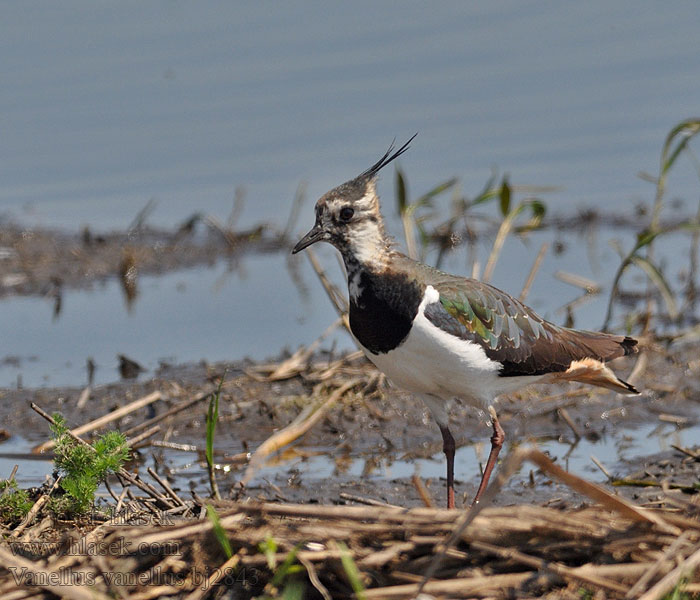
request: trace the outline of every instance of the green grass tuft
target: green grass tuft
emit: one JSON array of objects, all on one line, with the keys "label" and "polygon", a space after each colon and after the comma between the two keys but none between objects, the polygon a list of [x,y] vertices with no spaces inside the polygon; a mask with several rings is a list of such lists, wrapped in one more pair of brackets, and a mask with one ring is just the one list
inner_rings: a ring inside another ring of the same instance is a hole
[{"label": "green grass tuft", "polygon": [[7,525],[13,525],[20,522],[28,513],[33,505],[26,490],[19,489],[14,480],[0,480],[0,522]]},{"label": "green grass tuft", "polygon": [[206,448],[205,452],[212,495],[215,499],[220,499],[220,495],[215,476],[214,459],[214,442],[216,427],[218,421],[219,411],[219,400],[226,373],[221,377],[216,394],[211,394],[206,419]]},{"label": "green grass tuft", "polygon": [[211,504],[207,504],[206,507],[207,517],[212,524],[214,533],[228,560],[233,556],[233,552],[225,530],[221,524],[217,511]]},{"label": "green grass tuft", "polygon": [[58,514],[69,516],[75,516],[87,513],[92,507],[97,489],[110,473],[117,472],[129,458],[130,453],[125,436],[117,431],[107,432],[94,442],[91,448],[77,442],[68,434],[69,430],[62,415],[57,413],[53,415],[55,423],[51,425],[51,434],[55,443],[54,458],[55,467],[62,476],[60,485],[65,493],[62,497],[52,498],[51,508]]}]

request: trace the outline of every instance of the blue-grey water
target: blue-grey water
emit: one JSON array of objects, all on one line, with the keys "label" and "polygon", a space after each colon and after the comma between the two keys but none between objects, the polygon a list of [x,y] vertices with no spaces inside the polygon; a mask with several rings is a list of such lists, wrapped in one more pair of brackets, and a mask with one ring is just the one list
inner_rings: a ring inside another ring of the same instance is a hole
[{"label": "blue-grey water", "polygon": [[[572,214],[584,206],[626,214],[653,198],[654,186],[638,177],[640,170],[656,175],[663,138],[678,120],[698,114],[700,95],[700,13],[695,2],[602,2],[575,3],[498,1],[486,3],[358,2],[331,5],[321,2],[251,3],[192,3],[164,0],[146,3],[38,2],[4,4],[0,28],[0,216],[26,224],[75,230],[87,224],[94,230],[124,229],[151,198],[156,202],[149,224],[172,227],[196,211],[227,218],[237,186],[246,190],[239,226],[266,221],[283,228],[298,184],[307,181],[307,199],[296,229],[301,234],[312,222],[311,200],[370,165],[395,137],[400,141],[419,131],[410,151],[400,159],[414,197],[450,176],[460,177],[463,194],[475,196],[496,167],[515,184],[558,187],[545,196],[550,214]],[[139,297],[130,312],[115,281],[80,292],[65,291],[62,315],[53,320],[51,299],[4,298],[0,303],[0,386],[26,385],[83,385],[87,357],[97,362],[97,383],[116,380],[116,353],[127,354],[153,370],[161,359],[176,361],[263,358],[314,340],[334,318],[332,311],[304,256],[296,256],[311,297],[299,294],[282,256],[245,257],[239,270],[228,273],[224,264],[141,279]],[[592,278],[604,286],[600,298],[576,310],[577,324],[597,328],[602,322],[609,283],[620,259],[607,242],[613,236],[629,247],[632,234],[601,232],[588,248],[583,237],[566,234],[568,253],[546,256],[528,299],[543,315],[562,322],[561,307],[580,291],[552,277],[560,269]],[[541,244],[554,238],[541,233],[525,242],[509,239],[492,281],[517,294]],[[691,161],[681,159],[669,182],[669,197],[681,197],[689,214],[698,200],[698,178]],[[379,183],[392,233],[401,238],[393,201],[393,170],[389,168]],[[332,248],[319,249],[324,265],[340,281]],[[460,254],[448,267],[468,275],[470,267]],[[477,246],[483,267],[492,239]],[[351,346],[342,335],[335,343]]]}]

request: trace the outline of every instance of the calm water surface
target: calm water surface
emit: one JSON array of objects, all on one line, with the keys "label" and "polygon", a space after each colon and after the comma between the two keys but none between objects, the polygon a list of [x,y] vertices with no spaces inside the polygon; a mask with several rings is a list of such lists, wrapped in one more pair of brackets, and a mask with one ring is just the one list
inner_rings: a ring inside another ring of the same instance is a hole
[{"label": "calm water surface", "polygon": [[[551,2],[441,3],[438,7],[418,2],[354,2],[331,7],[321,2],[194,4],[168,0],[148,3],[7,3],[0,24],[0,131],[0,215],[29,225],[65,228],[123,229],[150,199],[157,201],[149,223],[171,227],[198,210],[225,219],[238,185],[247,191],[240,227],[266,220],[283,227],[297,186],[306,180],[309,198],[297,228],[301,234],[312,222],[311,199],[365,169],[392,141],[420,132],[410,152],[400,159],[414,197],[445,178],[460,176],[464,194],[475,195],[497,166],[516,184],[558,186],[546,199],[551,214],[570,214],[585,206],[625,213],[653,198],[653,186],[637,177],[639,171],[657,172],[661,145],[669,129],[682,118],[697,115],[700,95],[700,13],[695,2],[591,2],[565,5]],[[261,358],[315,339],[334,317],[303,256],[297,257],[313,298],[298,293],[281,257],[245,258],[245,271],[224,275],[225,267],[145,279],[134,309],[127,312],[118,286],[113,282],[89,292],[66,292],[64,314],[52,321],[50,300],[5,298],[0,313],[0,357],[20,357],[0,367],[0,386],[15,385],[19,374],[26,386],[84,383],[84,360],[91,355],[98,364],[98,382],[116,379],[116,353],[126,353],[153,369],[163,356],[174,360]],[[551,276],[560,267],[608,284],[619,259],[607,243],[610,233],[594,242],[592,265],[582,237],[570,236],[568,254],[546,257],[529,300],[541,313],[561,322],[560,307],[579,293]],[[535,236],[527,243],[509,241],[494,276],[495,283],[517,294],[543,238]],[[689,161],[684,161],[669,181],[670,195],[682,197],[689,213],[698,199],[698,179]],[[577,325],[600,326],[606,301],[602,298],[577,312]],[[400,234],[393,207],[392,171],[388,169],[380,185],[393,234]],[[332,249],[323,249],[320,258],[339,280]],[[466,262],[456,259],[448,266],[468,274]],[[484,261],[491,242],[487,239],[478,247]]]}]

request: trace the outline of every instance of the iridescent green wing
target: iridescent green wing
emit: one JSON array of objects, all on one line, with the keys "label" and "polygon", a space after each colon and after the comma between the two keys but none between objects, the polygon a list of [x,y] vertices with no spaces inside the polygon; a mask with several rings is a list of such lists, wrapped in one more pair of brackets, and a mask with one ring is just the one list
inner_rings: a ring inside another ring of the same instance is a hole
[{"label": "iridescent green wing", "polygon": [[622,337],[590,332],[573,330],[555,325],[545,320],[524,304],[499,289],[476,280],[453,276],[420,264],[421,274],[427,284],[432,285],[440,294],[440,301],[427,305],[425,315],[434,325],[459,338],[479,344],[484,350],[487,357],[501,363],[501,376],[538,375],[567,369],[572,361],[588,357],[604,360],[623,354],[620,344]]}]

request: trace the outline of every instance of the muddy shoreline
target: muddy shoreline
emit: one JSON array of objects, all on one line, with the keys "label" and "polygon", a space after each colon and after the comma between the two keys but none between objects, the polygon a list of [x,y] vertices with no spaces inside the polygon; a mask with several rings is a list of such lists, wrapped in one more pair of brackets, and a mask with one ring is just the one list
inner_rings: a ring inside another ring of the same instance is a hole
[{"label": "muddy shoreline", "polygon": [[[439,465],[442,459],[440,437],[422,404],[386,383],[363,357],[337,358],[317,354],[291,376],[277,381],[266,377],[280,362],[266,366],[248,361],[224,364],[164,366],[150,379],[94,387],[84,407],[77,407],[84,388],[47,388],[32,390],[2,390],[0,420],[11,434],[19,433],[34,445],[48,439],[47,423],[27,407],[32,401],[50,413],[60,411],[74,428],[156,390],[162,393],[163,399],[110,425],[124,432],[144,421],[158,416],[183,400],[203,394],[225,373],[216,439],[219,485],[225,497],[241,497],[236,483],[241,479],[247,456],[276,431],[290,424],[307,404],[331,393],[335,385],[358,376],[364,383],[343,398],[317,425],[277,457],[278,466],[262,480],[254,479],[244,494],[260,499],[294,502],[343,503],[342,495],[367,497],[391,504],[414,507],[422,503],[410,476],[397,477],[376,476],[379,463],[391,473],[391,464],[432,457]],[[700,385],[700,364],[689,363],[685,352],[673,354],[649,350],[650,361],[641,385],[645,392],[638,398],[627,398],[595,390],[537,386],[500,402],[499,415],[511,445],[554,439],[574,446],[578,435],[593,441],[605,436],[620,440],[643,424],[658,423],[665,426],[671,439],[673,430],[696,425],[700,416],[697,390]],[[206,401],[202,401],[163,422],[163,429],[141,449],[135,466],[155,464],[182,493],[208,494],[202,453],[205,437]],[[700,464],[677,450],[645,453],[623,465],[607,465],[615,477],[644,476],[688,486],[700,480]],[[525,471],[497,502],[574,505],[579,501],[566,489]],[[450,414],[458,446],[488,445],[489,429],[485,415],[466,405],[455,403]],[[187,457],[200,465],[182,474],[171,464],[173,453],[165,454],[158,441],[198,447]],[[626,496],[651,501],[661,495],[660,489],[623,486],[616,491]],[[321,477],[305,464],[319,454],[335,465],[332,476]],[[425,481],[437,505],[441,504],[444,482],[435,476]],[[465,502],[478,484],[477,471],[469,481],[457,481]],[[365,460],[365,475],[359,478],[346,471],[351,460]],[[622,360],[616,367],[624,374],[634,362]],[[332,375],[324,383],[322,378],[328,365],[334,365]],[[12,446],[12,437],[0,446],[0,452]]]},{"label": "muddy shoreline", "polygon": [[0,221],[0,298],[8,296],[59,296],[62,288],[85,289],[113,278],[120,280],[126,292],[134,285],[139,275],[155,275],[198,266],[211,267],[220,259],[235,261],[246,253],[262,253],[277,252],[292,245],[285,233],[265,225],[259,225],[247,230],[232,230],[207,217],[195,215],[178,228],[169,230],[140,225],[121,232],[95,233],[86,226],[78,233],[28,227]]}]

